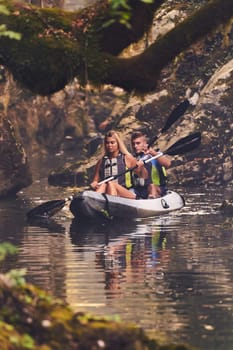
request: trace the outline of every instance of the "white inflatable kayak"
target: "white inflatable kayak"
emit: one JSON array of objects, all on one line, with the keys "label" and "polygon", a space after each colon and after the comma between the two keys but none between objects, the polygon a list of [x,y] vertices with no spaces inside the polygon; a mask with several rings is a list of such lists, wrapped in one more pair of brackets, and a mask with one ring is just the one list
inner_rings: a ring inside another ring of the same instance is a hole
[{"label": "white inflatable kayak", "polygon": [[73,215],[77,218],[90,218],[94,219],[103,218],[141,218],[162,215],[182,208],[185,204],[183,197],[177,193],[169,190],[165,196],[154,199],[141,199],[137,200],[102,194],[92,191],[85,191],[79,194],[71,200],[70,209]]}]

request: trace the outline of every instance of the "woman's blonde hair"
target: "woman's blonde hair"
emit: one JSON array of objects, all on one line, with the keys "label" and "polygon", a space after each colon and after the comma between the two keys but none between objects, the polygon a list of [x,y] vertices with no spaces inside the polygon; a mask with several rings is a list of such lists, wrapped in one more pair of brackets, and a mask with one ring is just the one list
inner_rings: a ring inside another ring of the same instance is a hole
[{"label": "woman's blonde hair", "polygon": [[108,137],[112,137],[116,139],[119,149],[119,151],[123,154],[129,155],[130,153],[127,149],[127,148],[117,132],[113,130],[109,130],[105,135],[104,140],[104,154],[106,154],[107,153],[106,146],[105,142]]}]

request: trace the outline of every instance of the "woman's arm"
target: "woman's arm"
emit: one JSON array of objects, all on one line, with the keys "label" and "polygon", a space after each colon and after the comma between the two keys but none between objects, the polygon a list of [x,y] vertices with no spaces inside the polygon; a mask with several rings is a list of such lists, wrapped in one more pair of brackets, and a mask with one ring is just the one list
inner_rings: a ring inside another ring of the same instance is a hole
[{"label": "woman's arm", "polygon": [[100,159],[97,163],[95,167],[94,176],[92,181],[90,185],[91,188],[93,189],[97,189],[98,187],[98,183],[100,180],[100,166],[102,159]]}]

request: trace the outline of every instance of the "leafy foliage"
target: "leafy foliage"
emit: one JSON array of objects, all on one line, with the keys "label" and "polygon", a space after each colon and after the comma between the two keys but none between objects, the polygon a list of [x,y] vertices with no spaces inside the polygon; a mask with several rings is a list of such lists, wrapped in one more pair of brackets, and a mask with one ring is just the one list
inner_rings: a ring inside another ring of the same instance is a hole
[{"label": "leafy foliage", "polygon": [[[0,36],[6,36],[10,38],[11,39],[20,40],[21,38],[21,34],[14,31],[8,30],[6,26],[7,25],[1,24],[0,27]],[[1,4],[2,0],[0,0],[0,14],[9,15],[9,11],[8,10],[4,4]]]},{"label": "leafy foliage", "polygon": [[[97,1],[93,5],[79,11],[69,12],[59,9],[41,8],[13,0],[0,0],[10,10],[10,15],[0,14],[2,24],[12,31],[19,31],[23,34],[20,42],[0,35],[0,64],[4,65],[12,74],[16,81],[33,92],[42,95],[49,95],[62,89],[76,77],[83,86],[89,83],[98,86],[105,84],[109,84],[120,87],[127,91],[143,94],[156,89],[162,70],[198,41],[204,39],[209,34],[219,31],[220,25],[231,27],[232,15],[232,0],[212,0],[201,5],[196,9],[192,6],[187,17],[163,35],[159,35],[157,39],[150,44],[139,55],[120,56],[122,52],[132,44],[139,42],[148,32],[153,22],[154,14],[165,4],[165,0],[107,0]],[[218,35],[218,40],[222,37]]]},{"label": "leafy foliage", "polygon": [[0,261],[3,261],[6,257],[8,255],[13,255],[17,253],[18,251],[17,247],[16,247],[10,243],[6,242],[0,244]]},{"label": "leafy foliage", "polygon": [[[131,28],[130,21],[131,17],[132,19],[132,9],[130,5],[128,0],[111,0],[110,3],[110,14],[112,15],[112,19],[111,19],[104,23],[103,27],[107,27],[111,25],[115,22],[118,22],[123,25],[130,29]],[[141,0],[141,2],[149,4],[152,4],[154,0]]]}]

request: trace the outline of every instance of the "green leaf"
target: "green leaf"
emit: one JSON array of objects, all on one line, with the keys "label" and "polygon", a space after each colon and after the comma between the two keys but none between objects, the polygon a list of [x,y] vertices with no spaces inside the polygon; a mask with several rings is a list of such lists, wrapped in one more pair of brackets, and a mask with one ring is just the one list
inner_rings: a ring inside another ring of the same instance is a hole
[{"label": "green leaf", "polygon": [[[13,31],[7,30],[7,27],[3,24],[1,25],[0,26],[0,36],[5,36],[11,38],[9,39],[20,40],[21,38],[21,34]],[[7,15],[10,13],[5,5],[1,4],[2,2],[2,0],[0,0],[0,14]]]},{"label": "green leaf", "polygon": [[128,1],[126,0],[112,0],[111,3],[111,8],[114,9],[120,9],[118,8],[128,9],[129,11],[130,7],[128,4]]},{"label": "green leaf", "polygon": [[0,13],[2,14],[9,15],[9,12],[5,5],[1,5],[0,3]]},{"label": "green leaf", "polygon": [[14,286],[24,286],[26,282],[24,277],[26,274],[27,269],[13,269],[11,270],[5,274],[11,281]]},{"label": "green leaf", "polygon": [[16,247],[10,243],[6,242],[4,242],[0,244],[0,261],[1,261],[5,259],[7,255],[13,255],[17,253],[18,251],[17,247]]},{"label": "green leaf", "polygon": [[141,2],[151,4],[155,1],[153,0],[141,0]]},{"label": "green leaf", "polygon": [[22,35],[19,33],[12,31],[8,31],[8,30],[2,33],[0,31],[0,36],[6,36],[10,38],[10,39],[19,40],[21,39]]}]

